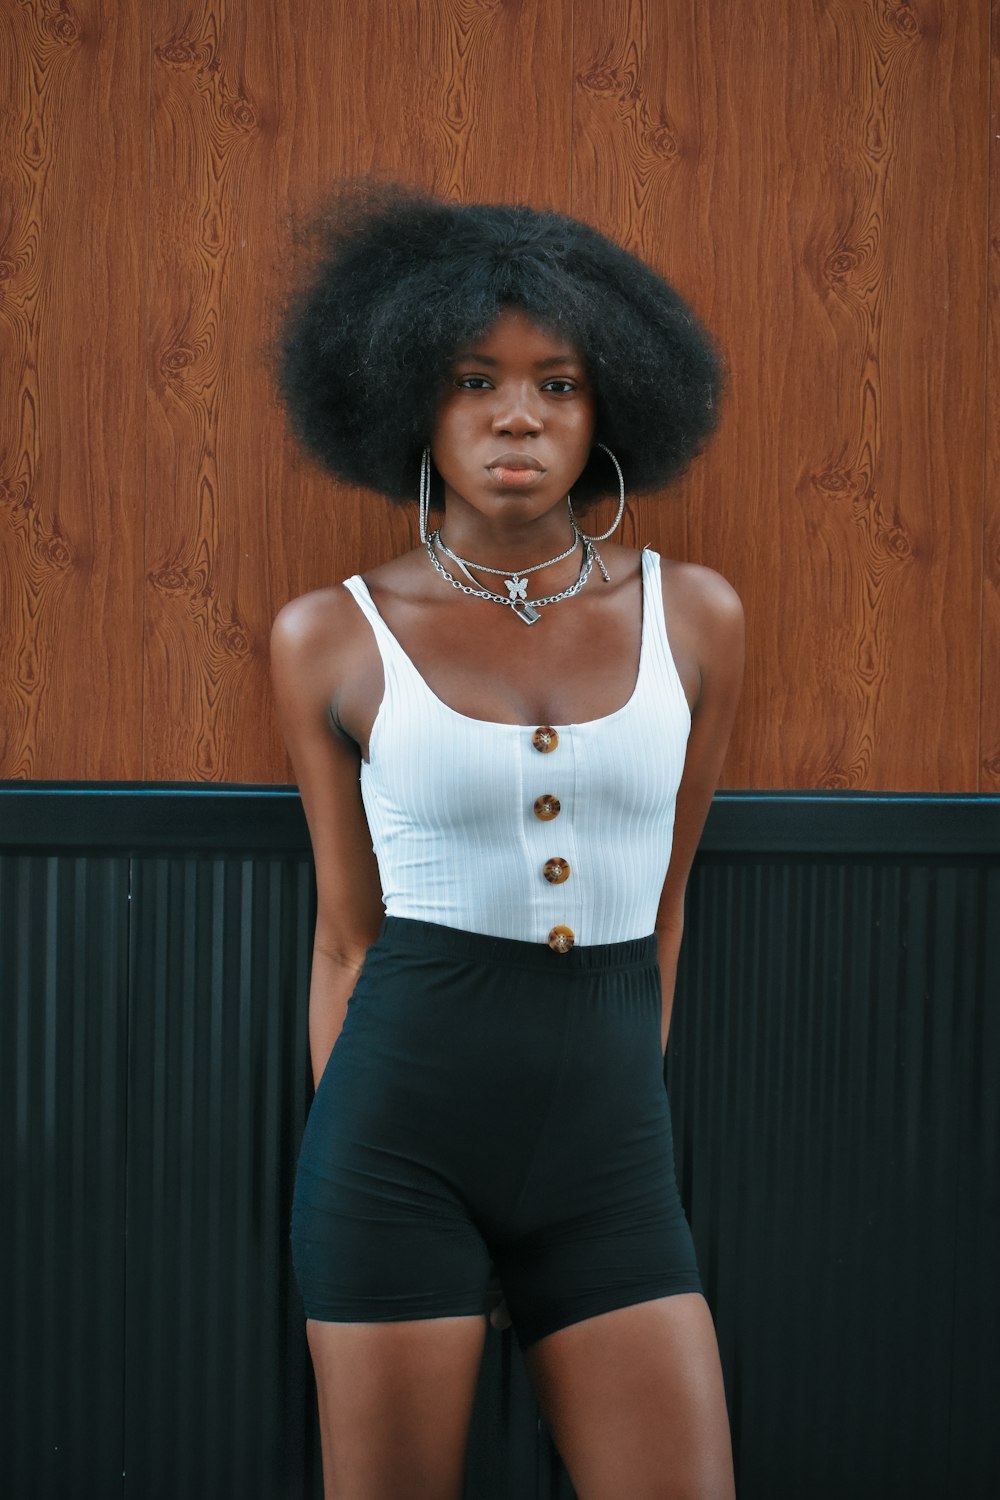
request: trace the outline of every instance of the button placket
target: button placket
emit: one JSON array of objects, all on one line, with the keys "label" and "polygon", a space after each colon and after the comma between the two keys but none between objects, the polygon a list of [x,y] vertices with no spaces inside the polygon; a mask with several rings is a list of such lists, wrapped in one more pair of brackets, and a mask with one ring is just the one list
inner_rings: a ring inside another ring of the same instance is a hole
[{"label": "button placket", "polygon": [[[538,794],[532,805],[533,816],[541,823],[551,822],[559,816],[562,810],[560,798],[550,792]],[[567,881],[571,873],[569,861],[561,856],[554,855],[546,859],[541,868],[542,878],[552,886],[561,885]],[[573,929],[564,923],[556,923],[550,930],[546,942],[553,951],[566,954],[575,944],[575,934]],[[531,737],[532,748],[540,754],[550,754],[558,748],[560,741],[558,731],[551,725],[537,727]]]}]

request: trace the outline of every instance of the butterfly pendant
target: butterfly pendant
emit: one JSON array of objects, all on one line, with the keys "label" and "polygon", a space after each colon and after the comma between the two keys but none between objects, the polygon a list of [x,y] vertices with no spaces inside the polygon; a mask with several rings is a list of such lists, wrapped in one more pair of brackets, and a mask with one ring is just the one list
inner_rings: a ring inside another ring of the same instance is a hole
[{"label": "butterfly pendant", "polygon": [[508,578],[504,580],[511,600],[526,600],[527,578]]}]

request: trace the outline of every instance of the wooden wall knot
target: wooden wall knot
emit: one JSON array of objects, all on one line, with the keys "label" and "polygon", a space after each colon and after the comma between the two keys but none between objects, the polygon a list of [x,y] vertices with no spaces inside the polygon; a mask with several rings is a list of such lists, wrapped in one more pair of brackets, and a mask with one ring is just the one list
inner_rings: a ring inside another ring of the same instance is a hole
[{"label": "wooden wall knot", "polygon": [[256,130],[258,125],[257,115],[251,103],[242,95],[235,98],[225,100],[222,106],[222,117],[230,124],[237,129],[247,132]]},{"label": "wooden wall knot", "polygon": [[160,364],[161,372],[167,380],[175,380],[187,369],[195,363],[197,356],[196,351],[190,346],[182,342],[178,342],[166,349],[161,357]]},{"label": "wooden wall knot", "polygon": [[908,0],[895,0],[895,3],[890,3],[886,5],[884,12],[885,19],[889,24],[899,35],[907,40],[915,39],[921,35],[921,28]]},{"label": "wooden wall knot", "polygon": [[42,22],[42,28],[50,39],[64,46],[75,46],[80,44],[83,34],[81,25],[63,5],[58,12],[51,12],[45,16]]},{"label": "wooden wall knot", "polygon": [[30,512],[34,505],[26,480],[0,476],[0,504],[12,511],[20,511]]},{"label": "wooden wall knot", "polygon": [[201,53],[194,43],[182,36],[178,36],[154,48],[154,54],[158,60],[168,65],[179,68],[189,68],[197,66],[202,62]]},{"label": "wooden wall knot", "polygon": [[671,128],[665,123],[646,133],[646,143],[649,149],[656,154],[666,159],[677,159],[681,155],[677,139]]},{"label": "wooden wall knot", "polygon": [[55,534],[44,539],[40,544],[38,550],[38,555],[46,561],[51,568],[62,571],[66,569],[72,564],[72,554],[68,545],[62,536]]},{"label": "wooden wall knot", "polygon": [[588,72],[577,75],[577,82],[587,92],[595,95],[623,99],[636,96],[637,92],[635,77],[611,67],[599,67]]},{"label": "wooden wall knot", "polygon": [[44,131],[36,123],[24,132],[22,155],[24,161],[33,165],[39,165],[44,162],[46,154],[46,137]]},{"label": "wooden wall knot", "polygon": [[878,530],[878,539],[884,549],[900,560],[910,559],[915,556],[915,549],[906,531],[901,527],[895,525]]},{"label": "wooden wall knot", "polygon": [[834,790],[848,790],[856,784],[856,780],[848,773],[837,767],[833,767],[822,773],[819,779],[818,784],[821,789]]},{"label": "wooden wall knot", "polygon": [[188,570],[181,564],[171,563],[160,569],[149,572],[147,578],[150,584],[162,593],[170,595],[194,595],[197,591],[196,582]]},{"label": "wooden wall knot", "polygon": [[216,643],[229,654],[237,658],[246,657],[250,652],[250,638],[249,633],[243,625],[237,622],[232,622],[224,626],[220,626],[215,632]]},{"label": "wooden wall knot", "polygon": [[846,465],[834,463],[808,476],[811,486],[823,496],[831,498],[856,498],[864,495],[867,487],[867,477],[862,471],[853,469]]},{"label": "wooden wall knot", "polygon": [[5,258],[0,258],[0,282],[5,282],[11,280],[16,275],[18,268],[17,263],[13,260]]},{"label": "wooden wall knot", "polygon": [[888,146],[885,119],[872,115],[866,119],[862,136],[865,150],[874,160],[879,161],[887,154]]},{"label": "wooden wall knot", "polygon": [[823,268],[827,279],[831,284],[836,286],[845,284],[863,262],[864,256],[862,251],[856,247],[848,244],[842,244],[827,256]]}]

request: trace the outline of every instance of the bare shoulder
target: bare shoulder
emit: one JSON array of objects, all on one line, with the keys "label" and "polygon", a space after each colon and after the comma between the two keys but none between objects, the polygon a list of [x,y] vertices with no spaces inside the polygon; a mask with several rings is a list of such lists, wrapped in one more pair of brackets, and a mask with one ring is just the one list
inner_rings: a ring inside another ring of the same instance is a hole
[{"label": "bare shoulder", "polygon": [[704,713],[710,703],[734,706],[742,683],[745,655],[745,632],[744,609],[738,593],[722,574],[704,565],[661,558],[665,617],[671,646],[694,708]]},{"label": "bare shoulder", "polygon": [[742,627],[744,612],[740,597],[730,582],[716,570],[697,563],[661,558],[661,574],[665,598],[681,606],[693,622],[722,629]]},{"label": "bare shoulder", "polygon": [[324,676],[335,669],[337,661],[352,653],[365,638],[365,621],[352,596],[342,583],[301,595],[285,604],[277,613],[271,629],[271,657],[273,670],[297,674],[317,672]]},{"label": "bare shoulder", "polygon": [[326,641],[352,629],[358,611],[347,588],[342,584],[305,593],[287,602],[276,614],[271,631],[272,642],[286,649],[307,648],[318,641]]},{"label": "bare shoulder", "polygon": [[325,719],[330,712],[332,724],[337,724],[338,705],[345,685],[372,667],[373,642],[365,619],[349,591],[342,584],[305,593],[281,607],[272,625],[270,639],[271,678],[280,713],[286,721],[294,709],[310,718]]}]

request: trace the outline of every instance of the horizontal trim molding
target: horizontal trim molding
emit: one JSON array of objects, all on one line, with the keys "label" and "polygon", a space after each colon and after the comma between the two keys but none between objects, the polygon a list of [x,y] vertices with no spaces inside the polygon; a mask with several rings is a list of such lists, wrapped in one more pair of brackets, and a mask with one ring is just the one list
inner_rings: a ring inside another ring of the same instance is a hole
[{"label": "horizontal trim molding", "polygon": [[[143,851],[153,850],[309,852],[308,831],[298,791],[294,786],[255,784],[22,781],[0,783],[0,847],[24,849]],[[741,853],[991,855],[1000,854],[1000,795],[725,790],[715,794],[699,849],[701,855]]]}]

